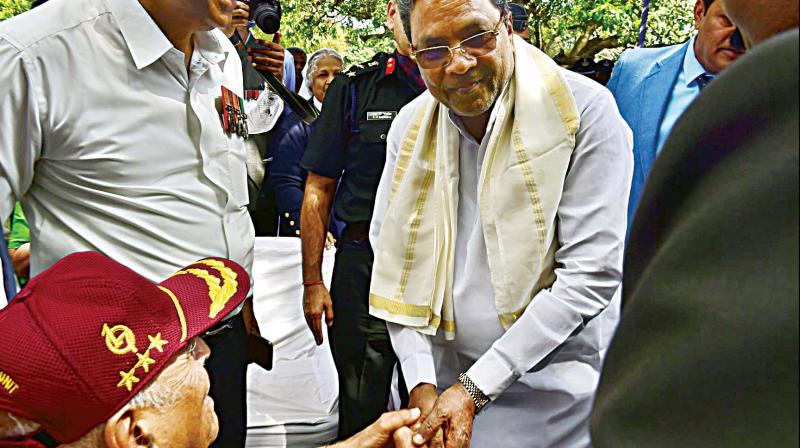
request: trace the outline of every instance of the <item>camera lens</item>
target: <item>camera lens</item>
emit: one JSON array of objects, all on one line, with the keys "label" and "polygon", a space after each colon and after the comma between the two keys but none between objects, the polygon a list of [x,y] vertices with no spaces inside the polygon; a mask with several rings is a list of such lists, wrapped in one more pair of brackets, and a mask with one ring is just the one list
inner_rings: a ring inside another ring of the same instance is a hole
[{"label": "camera lens", "polygon": [[252,18],[260,29],[267,34],[274,34],[280,29],[281,13],[280,2],[273,0],[263,0],[259,2],[252,2],[257,4],[252,14]]}]

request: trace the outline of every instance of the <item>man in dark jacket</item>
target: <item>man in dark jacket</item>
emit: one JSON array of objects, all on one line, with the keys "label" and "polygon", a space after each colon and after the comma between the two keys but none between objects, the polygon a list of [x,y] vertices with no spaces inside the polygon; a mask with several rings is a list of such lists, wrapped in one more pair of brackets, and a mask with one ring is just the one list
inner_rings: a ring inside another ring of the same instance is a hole
[{"label": "man in dark jacket", "polygon": [[[798,2],[794,0],[723,0],[727,13],[736,22],[753,51],[734,64],[706,89],[678,122],[653,169],[633,221],[624,266],[622,319],[606,360],[591,422],[594,447],[755,446],[798,446],[798,93]],[[761,43],[763,39],[790,28],[785,32]]]}]

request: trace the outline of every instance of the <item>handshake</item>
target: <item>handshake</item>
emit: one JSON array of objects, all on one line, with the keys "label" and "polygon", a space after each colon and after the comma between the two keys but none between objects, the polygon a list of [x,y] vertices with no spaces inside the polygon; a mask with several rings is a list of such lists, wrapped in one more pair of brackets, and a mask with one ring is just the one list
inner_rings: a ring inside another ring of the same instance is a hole
[{"label": "handshake", "polygon": [[413,448],[416,446],[411,442],[414,432],[411,428],[419,420],[421,413],[418,408],[414,408],[384,413],[380,418],[368,427],[345,441],[330,446],[327,448]]},{"label": "handshake", "polygon": [[[460,381],[456,383],[438,396],[435,387],[430,384],[419,384],[410,393],[410,405],[418,407],[383,414],[376,422],[351,438],[328,448],[414,448],[423,447],[438,448],[442,447],[453,448],[468,447],[470,443],[475,407],[471,397]],[[420,408],[427,410],[423,416]]]}]

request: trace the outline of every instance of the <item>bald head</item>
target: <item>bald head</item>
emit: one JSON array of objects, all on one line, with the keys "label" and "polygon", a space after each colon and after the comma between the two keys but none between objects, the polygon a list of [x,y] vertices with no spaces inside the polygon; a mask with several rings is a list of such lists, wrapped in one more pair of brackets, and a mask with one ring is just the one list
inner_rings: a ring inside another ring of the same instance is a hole
[{"label": "bald head", "polygon": [[747,45],[750,48],[778,33],[797,27],[800,22],[800,2],[796,0],[722,0],[722,5],[727,15],[740,29]]}]

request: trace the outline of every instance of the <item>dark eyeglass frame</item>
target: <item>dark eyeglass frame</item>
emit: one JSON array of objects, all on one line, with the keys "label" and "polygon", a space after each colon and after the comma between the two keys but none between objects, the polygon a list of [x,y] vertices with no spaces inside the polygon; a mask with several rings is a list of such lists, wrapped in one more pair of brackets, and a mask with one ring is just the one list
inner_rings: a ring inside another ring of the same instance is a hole
[{"label": "dark eyeglass frame", "polygon": [[[451,63],[454,57],[456,49],[472,57],[479,57],[491,53],[495,48],[479,55],[475,55],[468,50],[463,48],[464,43],[476,38],[491,35],[496,40],[501,30],[502,25],[505,21],[507,14],[503,13],[494,29],[476,34],[461,41],[455,46],[451,47],[444,45],[431,47],[419,50],[412,44],[411,49],[411,56],[421,68],[428,69],[433,69],[445,67]],[[450,55],[445,62],[428,67],[424,66],[420,62],[419,55],[429,51],[438,50],[446,49]]]}]

